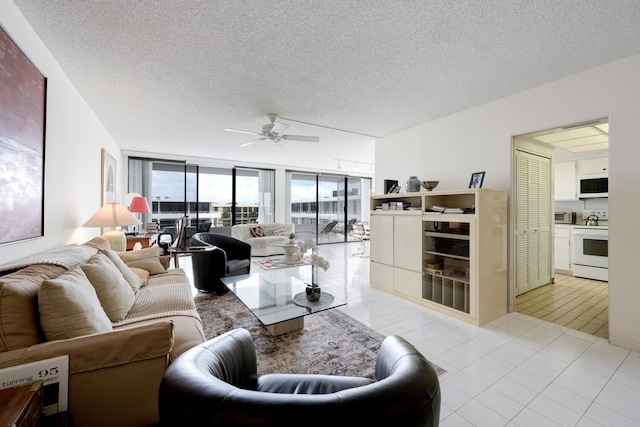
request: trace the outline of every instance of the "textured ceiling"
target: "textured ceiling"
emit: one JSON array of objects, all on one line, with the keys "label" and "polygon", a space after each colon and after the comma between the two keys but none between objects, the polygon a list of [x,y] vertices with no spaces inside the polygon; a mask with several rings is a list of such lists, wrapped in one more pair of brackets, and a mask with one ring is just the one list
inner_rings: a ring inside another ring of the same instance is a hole
[{"label": "textured ceiling", "polygon": [[385,136],[408,127],[534,87],[640,51],[640,2],[636,0],[548,0],[510,1],[446,0],[405,1],[337,0],[312,1],[270,0],[224,1],[202,0],[13,0],[122,149],[253,162],[335,169],[337,158],[373,162],[373,139],[290,122],[288,133],[321,136],[320,144],[293,142],[294,152],[281,151],[268,141],[240,149],[237,145],[252,139],[251,135],[225,132],[225,127],[259,132],[270,111],[292,119],[375,136]]}]

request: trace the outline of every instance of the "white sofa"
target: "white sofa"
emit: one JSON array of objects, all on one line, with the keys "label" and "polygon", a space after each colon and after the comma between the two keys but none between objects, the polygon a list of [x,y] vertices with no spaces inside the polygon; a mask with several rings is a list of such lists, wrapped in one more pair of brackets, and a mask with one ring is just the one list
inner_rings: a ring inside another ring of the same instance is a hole
[{"label": "white sofa", "polygon": [[288,235],[296,230],[293,223],[269,223],[265,224],[244,224],[231,226],[231,236],[250,244],[252,248],[251,256],[267,256],[271,255],[284,254],[284,250],[280,247],[270,246],[271,243],[279,241],[284,242],[288,242]]}]

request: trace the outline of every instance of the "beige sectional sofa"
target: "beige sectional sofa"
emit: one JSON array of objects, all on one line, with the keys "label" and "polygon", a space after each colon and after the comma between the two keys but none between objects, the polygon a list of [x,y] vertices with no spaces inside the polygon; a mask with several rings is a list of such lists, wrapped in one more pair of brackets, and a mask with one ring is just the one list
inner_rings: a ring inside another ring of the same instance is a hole
[{"label": "beige sectional sofa", "polygon": [[181,269],[166,270],[159,257],[157,247],[125,253],[111,251],[105,239],[97,238],[83,245],[68,245],[34,255],[0,267],[0,368],[7,367],[63,355],[69,355],[69,388],[67,420],[69,426],[147,426],[159,423],[157,404],[158,388],[168,364],[184,351],[204,341],[202,326],[192,296],[192,287]]},{"label": "beige sectional sofa", "polygon": [[287,243],[289,234],[295,232],[295,226],[291,223],[267,223],[265,224],[243,224],[231,226],[231,236],[237,239],[241,240],[250,244],[252,248],[251,256],[266,256],[280,254],[285,254],[284,250],[280,247],[270,246],[271,243],[279,241]]}]

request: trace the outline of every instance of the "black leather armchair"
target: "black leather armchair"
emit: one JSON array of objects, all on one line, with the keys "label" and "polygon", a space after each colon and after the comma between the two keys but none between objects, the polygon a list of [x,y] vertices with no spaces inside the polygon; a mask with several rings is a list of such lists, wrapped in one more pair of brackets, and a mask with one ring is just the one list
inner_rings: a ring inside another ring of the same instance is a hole
[{"label": "black leather armchair", "polygon": [[200,427],[209,426],[316,427],[332,425],[394,426],[411,427],[435,427],[439,426],[440,396],[439,380],[433,368],[417,350],[400,336],[390,336],[385,339],[378,353],[374,380],[358,377],[292,374],[271,374],[258,377],[254,344],[248,330],[235,329],[188,350],[176,359],[165,372],[159,391],[159,410],[161,425]]},{"label": "black leather armchair", "polygon": [[227,289],[220,279],[224,277],[245,274],[249,274],[251,261],[251,245],[230,236],[213,233],[196,233],[190,239],[190,247],[210,247],[210,250],[192,254],[192,262],[195,288],[205,292],[224,293]]}]

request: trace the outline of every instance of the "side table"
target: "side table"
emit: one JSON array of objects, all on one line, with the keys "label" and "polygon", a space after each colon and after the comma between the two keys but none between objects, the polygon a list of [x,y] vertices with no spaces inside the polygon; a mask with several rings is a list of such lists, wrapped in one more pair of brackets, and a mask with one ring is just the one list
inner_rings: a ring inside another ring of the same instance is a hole
[{"label": "side table", "polygon": [[269,244],[270,246],[279,247],[283,249],[284,253],[283,257],[281,258],[280,263],[285,264],[296,264],[295,256],[297,253],[299,248],[297,242],[273,242]]},{"label": "side table", "polygon": [[197,246],[187,248],[169,248],[168,251],[172,258],[174,262],[174,268],[179,268],[179,264],[178,257],[179,254],[195,254],[204,252],[216,249],[216,246],[208,246],[210,247],[204,246],[199,247]]},{"label": "side table", "polygon": [[132,250],[136,243],[140,243],[143,248],[147,248],[155,244],[159,235],[156,233],[154,234],[148,234],[131,236],[127,236],[126,241],[126,250]]},{"label": "side table", "polygon": [[0,426],[32,427],[38,425],[41,416],[42,408],[42,393],[43,381],[36,381],[34,382],[0,390]]}]

